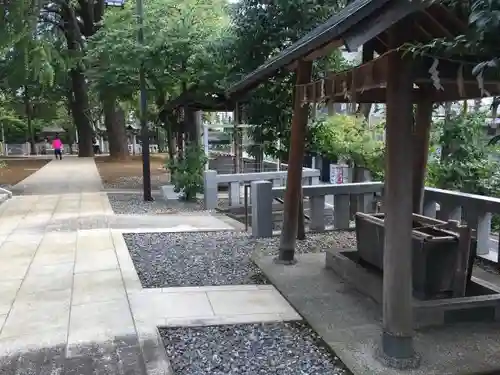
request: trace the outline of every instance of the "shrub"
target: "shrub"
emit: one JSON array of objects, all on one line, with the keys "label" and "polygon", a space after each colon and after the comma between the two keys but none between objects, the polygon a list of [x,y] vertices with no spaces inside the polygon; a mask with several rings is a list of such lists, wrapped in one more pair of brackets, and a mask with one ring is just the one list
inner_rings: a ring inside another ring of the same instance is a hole
[{"label": "shrub", "polygon": [[188,144],[183,155],[175,160],[167,160],[167,167],[170,171],[171,176],[171,181],[174,185],[175,191],[181,193],[184,200],[191,201],[196,199],[196,193],[203,193],[203,174],[205,166],[208,161],[202,148],[198,145],[193,143],[194,144]]}]

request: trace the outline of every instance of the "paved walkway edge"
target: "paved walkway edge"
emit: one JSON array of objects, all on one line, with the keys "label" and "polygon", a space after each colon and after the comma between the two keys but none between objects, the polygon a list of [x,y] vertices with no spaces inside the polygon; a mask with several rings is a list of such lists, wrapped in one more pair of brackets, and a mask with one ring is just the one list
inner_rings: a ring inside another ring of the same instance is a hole
[{"label": "paved walkway edge", "polygon": [[0,203],[2,203],[6,200],[12,197],[13,195],[13,193],[9,190],[0,187],[0,192],[3,192],[6,196],[7,194],[7,198],[2,200],[0,200]]}]

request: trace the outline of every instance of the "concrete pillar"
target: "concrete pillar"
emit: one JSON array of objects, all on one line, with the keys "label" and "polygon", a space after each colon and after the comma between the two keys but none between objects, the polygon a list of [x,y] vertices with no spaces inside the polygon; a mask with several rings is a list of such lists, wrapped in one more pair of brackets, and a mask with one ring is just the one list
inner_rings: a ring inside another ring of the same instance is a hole
[{"label": "concrete pillar", "polygon": [[240,205],[240,183],[238,182],[230,182],[229,185],[229,205],[232,206],[236,206]]},{"label": "concrete pillar", "polygon": [[491,223],[492,213],[485,213],[478,217],[477,226],[477,255],[484,254],[488,254],[490,247],[490,241]]},{"label": "concrete pillar", "polygon": [[358,212],[368,213],[372,213],[374,208],[374,194],[372,193],[368,193],[364,194],[359,194],[357,197],[357,208]]},{"label": "concrete pillar", "polygon": [[325,229],[325,196],[315,196],[310,198],[311,217],[310,230],[318,232],[323,232]]},{"label": "concrete pillar", "polygon": [[334,195],[334,229],[348,229],[350,221],[350,202],[349,195]]},{"label": "concrete pillar", "polygon": [[425,202],[424,206],[423,207],[423,215],[428,217],[435,218],[436,218],[437,209],[437,205],[436,202],[431,202]]},{"label": "concrete pillar", "polygon": [[218,204],[218,195],[217,172],[213,170],[208,170],[204,172],[204,203],[205,209],[209,210],[217,208]]},{"label": "concrete pillar", "polygon": [[251,189],[252,205],[251,209],[252,217],[251,221],[252,237],[259,238],[272,237],[273,225],[272,200],[272,183],[269,181],[253,181],[251,184]]},{"label": "concrete pillar", "polygon": [[439,204],[440,208],[438,212],[437,213],[437,218],[440,220],[445,221],[452,220],[461,221],[462,214],[462,210],[460,206],[458,206],[458,207],[446,202],[440,202]]}]

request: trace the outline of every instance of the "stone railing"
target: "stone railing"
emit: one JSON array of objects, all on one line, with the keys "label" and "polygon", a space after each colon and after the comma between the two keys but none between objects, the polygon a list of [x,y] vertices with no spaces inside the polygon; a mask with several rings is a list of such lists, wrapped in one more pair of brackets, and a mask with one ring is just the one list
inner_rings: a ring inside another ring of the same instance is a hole
[{"label": "stone railing", "polygon": [[[270,186],[277,185],[282,185],[286,181],[287,171],[263,172],[232,174],[219,174],[213,170],[209,170],[204,172],[204,203],[206,209],[213,209],[217,208],[218,202],[218,186],[221,184],[229,184],[229,206],[239,206],[241,203],[241,187],[256,181],[260,181],[269,182]],[[319,170],[314,169],[304,168],[302,174],[304,184],[315,185],[319,183],[319,178],[320,174]]]},{"label": "stone railing", "polygon": [[[287,171],[287,165],[283,163],[279,164],[275,161],[264,159],[260,167],[254,158],[247,157],[243,157],[241,161],[240,170],[244,173],[258,173],[260,168],[262,172]],[[234,171],[234,154],[212,151],[210,152],[209,169],[217,171],[218,174],[232,174]]]},{"label": "stone railing", "polygon": [[[308,186],[303,186],[303,196],[309,198],[310,204],[310,230],[320,232],[325,230],[325,209],[334,209],[333,224],[335,229],[348,229],[350,225],[351,214],[350,213],[350,196],[356,195],[357,211],[366,212],[372,212],[374,208],[373,202],[375,198],[375,194],[380,194],[383,189],[383,183],[379,182],[364,182],[362,183],[331,184]],[[273,223],[272,203],[273,199],[283,197],[285,192],[285,187],[273,187],[272,183],[268,181],[255,181],[251,183],[252,215],[251,224],[253,237],[272,237]],[[326,196],[333,196],[333,207],[326,204]]]},{"label": "stone railing", "polygon": [[[424,198],[424,215],[437,218],[444,221],[451,220],[465,221],[471,228],[476,230],[477,244],[477,255],[485,255],[489,254],[491,246],[491,224],[492,214],[500,214],[500,199],[491,197],[432,188],[426,188]],[[498,244],[495,252],[498,253]],[[496,261],[498,259],[489,259]]]},{"label": "stone railing", "polygon": [[[464,221],[473,229],[477,238],[477,254],[493,261],[498,261],[500,243],[497,238],[492,237],[491,226],[492,214],[500,214],[500,199],[496,198],[433,188],[426,188],[424,196],[424,215],[445,221],[452,220]],[[325,185],[303,186],[303,196],[309,198],[311,211],[310,216],[310,229],[316,231],[325,231],[325,210],[333,209],[333,220],[335,229],[347,229],[351,218],[350,209],[351,202],[349,197],[355,194],[357,207],[354,211],[367,212],[374,212],[374,199],[383,194],[383,182],[366,182],[362,183],[334,184]],[[271,236],[273,227],[272,202],[274,198],[283,197],[285,192],[285,187],[277,187],[267,181],[253,181],[251,185],[252,213],[252,234],[256,237],[266,237]],[[325,197],[334,195],[332,205],[325,204]],[[492,241],[497,241],[496,245],[492,247]]]}]

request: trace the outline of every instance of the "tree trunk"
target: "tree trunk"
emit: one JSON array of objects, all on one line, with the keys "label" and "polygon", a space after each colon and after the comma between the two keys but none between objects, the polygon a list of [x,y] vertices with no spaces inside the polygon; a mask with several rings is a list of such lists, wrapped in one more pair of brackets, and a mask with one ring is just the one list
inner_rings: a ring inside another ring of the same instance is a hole
[{"label": "tree trunk", "polygon": [[[445,102],[444,105],[444,126],[447,127],[451,117],[451,108],[452,102]],[[448,147],[445,145],[441,145],[441,161],[443,161],[447,158],[450,151]],[[475,106],[474,110],[477,111],[477,100],[475,100]],[[479,104],[480,106],[480,101]]]},{"label": "tree trunk", "polygon": [[28,140],[30,144],[30,154],[32,155],[36,155],[36,148],[34,136],[34,131],[32,121],[32,111],[31,100],[28,88],[26,85],[24,88],[25,92],[24,93],[24,99],[25,109],[27,120]]},{"label": "tree trunk", "polygon": [[429,149],[430,132],[432,121],[432,101],[423,100],[417,104],[413,137],[413,186],[412,190],[413,196],[413,212],[419,214],[423,214],[423,202],[425,187],[426,168],[427,164]]},{"label": "tree trunk", "polygon": [[79,67],[75,67],[70,72],[71,84],[74,97],[72,101],[72,114],[76,128],[77,128],[79,140],[78,147],[79,145],[79,157],[93,157],[93,147],[92,142],[93,132],[88,115],[89,109],[89,103],[87,90],[87,86],[83,72]]},{"label": "tree trunk", "polygon": [[369,121],[369,118],[372,106],[372,103],[360,103],[358,107],[357,113],[362,114],[365,119],[365,120]]},{"label": "tree trunk", "polygon": [[104,112],[104,122],[108,137],[110,157],[117,160],[123,160],[127,159],[129,155],[125,127],[125,112],[119,105],[114,98],[106,98],[102,100]]}]

